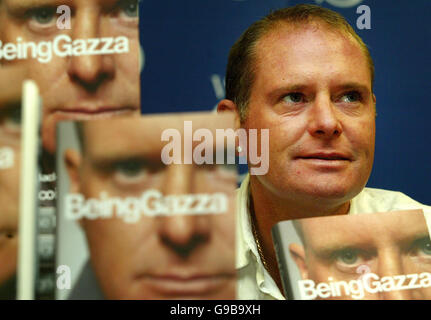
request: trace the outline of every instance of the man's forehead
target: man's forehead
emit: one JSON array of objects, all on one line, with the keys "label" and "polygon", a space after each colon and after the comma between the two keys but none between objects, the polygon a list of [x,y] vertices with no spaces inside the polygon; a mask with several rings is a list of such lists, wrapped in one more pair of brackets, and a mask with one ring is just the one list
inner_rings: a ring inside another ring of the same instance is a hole
[{"label": "man's forehead", "polygon": [[306,219],[301,222],[302,230],[307,243],[312,247],[316,248],[335,247],[342,245],[373,245],[379,242],[398,241],[410,240],[418,235],[428,234],[428,231],[424,215],[421,209],[407,211],[376,213],[368,215],[346,216],[336,216],[317,219]]},{"label": "man's forehead", "polygon": [[[309,37],[312,35],[318,35],[327,39],[336,39],[344,41],[348,41],[360,48],[359,43],[347,31],[330,26],[323,22],[315,21],[309,22],[298,22],[294,23],[282,22],[278,22],[259,39],[256,46],[266,47],[271,44],[277,44],[284,41],[288,42],[290,44],[295,44],[302,40],[305,37]],[[316,40],[315,36],[312,40]]]},{"label": "man's forehead", "polygon": [[65,4],[72,2],[71,0],[61,0],[63,1],[57,0],[1,0],[5,3],[9,5],[13,5],[19,7],[24,6],[22,7],[33,6],[41,6],[50,4],[54,4],[58,2],[61,2]]},{"label": "man's forehead", "polygon": [[[173,135],[181,137],[180,143],[184,143],[184,140],[191,139],[198,130],[202,133],[210,133],[210,137],[193,142],[195,144],[205,140],[207,142],[216,141],[217,134],[217,130],[230,130],[233,126],[233,115],[228,113],[220,115],[214,114],[198,114],[170,115],[162,115],[116,119],[109,119],[97,121],[83,122],[83,136],[86,146],[85,151],[90,152],[94,155],[101,154],[121,154],[131,152],[156,153],[160,153],[161,149],[170,141]],[[169,138],[162,140],[163,134]]]},{"label": "man's forehead", "polygon": [[[267,33],[258,41],[257,45],[255,65],[259,76],[264,76],[269,70],[281,70],[283,66],[290,71],[295,71],[295,65],[298,65],[297,74],[307,76],[308,65],[311,69],[320,63],[324,69],[331,68],[334,63],[334,59],[345,64],[345,66],[355,66],[356,70],[355,75],[361,75],[360,70],[367,75],[366,79],[371,81],[371,77],[367,58],[358,42],[349,33],[320,25],[306,25],[302,27],[295,25],[284,23],[279,25]],[[363,69],[359,69],[362,64]]]}]

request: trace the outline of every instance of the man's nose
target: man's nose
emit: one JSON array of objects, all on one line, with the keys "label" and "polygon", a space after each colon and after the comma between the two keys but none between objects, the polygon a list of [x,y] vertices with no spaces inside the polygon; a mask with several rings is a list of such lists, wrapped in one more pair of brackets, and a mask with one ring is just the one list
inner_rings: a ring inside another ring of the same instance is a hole
[{"label": "man's nose", "polygon": [[325,94],[316,96],[316,99],[310,111],[310,117],[309,121],[308,130],[311,136],[322,139],[332,139],[340,136],[343,130],[339,119],[335,107],[332,102],[330,96]]},{"label": "man's nose", "polygon": [[[70,58],[68,69],[68,74],[72,82],[89,93],[94,93],[108,80],[114,77],[115,69],[115,60],[113,55],[87,54],[75,55]],[[104,25],[102,13],[96,7],[88,7],[77,10],[74,23],[72,30],[72,40],[80,39],[84,39],[87,49],[87,53],[91,46],[87,39],[101,39],[103,31]],[[96,50],[100,50],[103,45],[100,41]]]},{"label": "man's nose", "polygon": [[[205,215],[191,215],[186,213],[184,214],[175,214],[169,217],[159,217],[159,228],[158,232],[161,243],[170,251],[181,258],[186,259],[210,240],[210,225],[209,216]],[[192,195],[194,191],[194,172],[193,165],[171,165],[167,168],[166,176],[162,190],[163,194],[167,196],[180,195],[178,196]],[[193,203],[187,204],[185,200],[181,205],[193,207]]]},{"label": "man's nose", "polygon": [[[401,253],[395,249],[388,249],[384,251],[379,254],[378,273],[380,279],[387,276],[392,277],[405,274],[405,270]],[[387,300],[410,300],[413,298],[412,295],[411,290],[392,290],[385,292],[381,292],[381,298]],[[399,281],[396,279],[394,279],[393,283],[396,287]]]}]

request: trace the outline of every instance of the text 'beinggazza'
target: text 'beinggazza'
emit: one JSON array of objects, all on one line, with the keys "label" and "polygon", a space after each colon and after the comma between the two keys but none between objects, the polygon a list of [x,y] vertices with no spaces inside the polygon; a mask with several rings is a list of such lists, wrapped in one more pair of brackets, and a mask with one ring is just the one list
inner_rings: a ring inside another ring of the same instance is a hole
[{"label": "text 'beinggazza'", "polygon": [[136,223],[142,214],[150,217],[159,216],[189,215],[219,214],[228,212],[228,199],[227,195],[223,193],[203,194],[163,195],[159,190],[151,189],[142,193],[140,197],[128,197],[124,198],[116,197],[108,197],[107,192],[101,192],[99,199],[93,198],[85,199],[83,195],[79,194],[69,194],[65,196],[65,215],[67,219],[75,220],[84,218],[89,219],[105,219],[116,218],[121,219],[127,223]]},{"label": "text 'beinggazza'", "polygon": [[350,296],[354,299],[362,299],[365,297],[365,293],[378,294],[386,292],[427,288],[431,287],[431,273],[427,272],[423,272],[419,274],[413,274],[389,276],[385,276],[381,278],[376,274],[370,272],[365,274],[356,280],[344,281],[333,281],[332,277],[328,278],[329,282],[321,282],[317,284],[312,280],[299,280],[298,283],[301,299],[309,300],[309,299],[338,297],[345,296]]},{"label": "text 'beinggazza'", "polygon": [[28,42],[23,42],[21,37],[17,38],[17,43],[4,43],[0,40],[0,60],[19,60],[32,58],[37,60],[42,63],[49,63],[52,59],[54,55],[60,57],[94,55],[104,55],[128,53],[130,49],[129,46],[129,40],[126,36],[94,38],[86,39],[77,39],[73,40],[70,36],[63,34],[55,37],[52,41]]}]

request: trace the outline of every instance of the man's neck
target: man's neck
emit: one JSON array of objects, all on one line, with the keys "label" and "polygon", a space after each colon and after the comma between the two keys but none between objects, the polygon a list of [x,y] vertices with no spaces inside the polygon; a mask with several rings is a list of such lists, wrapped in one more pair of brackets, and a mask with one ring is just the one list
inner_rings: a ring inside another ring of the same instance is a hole
[{"label": "man's neck", "polygon": [[340,203],[326,203],[319,201],[310,201],[304,204],[279,198],[269,191],[257,181],[256,177],[250,176],[250,192],[251,196],[250,203],[250,209],[256,233],[256,244],[260,243],[264,262],[267,266],[268,271],[282,292],[281,280],[280,276],[271,234],[271,228],[277,223],[281,221],[312,217],[348,214],[351,203],[348,201]]}]

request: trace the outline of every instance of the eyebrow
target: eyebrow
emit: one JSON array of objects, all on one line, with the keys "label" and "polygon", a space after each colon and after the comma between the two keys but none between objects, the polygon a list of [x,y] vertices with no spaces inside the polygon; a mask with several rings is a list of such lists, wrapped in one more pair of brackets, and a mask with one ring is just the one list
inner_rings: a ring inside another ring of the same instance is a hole
[{"label": "eyebrow", "polygon": [[[363,252],[372,252],[376,251],[375,245],[372,243],[363,243],[360,241],[357,242],[355,241],[350,244],[340,244],[318,245],[318,247],[314,247],[310,246],[310,248],[317,256],[324,257],[329,257],[335,252],[344,250],[349,249],[357,250]],[[397,246],[402,247],[406,247],[410,246],[417,241],[426,238],[431,240],[429,233],[424,231],[406,237],[396,242]]]},{"label": "eyebrow", "polygon": [[308,86],[304,84],[296,84],[292,85],[283,86],[276,88],[269,92],[268,96],[273,97],[278,97],[278,96],[287,92],[292,92],[301,91],[305,90]]},{"label": "eyebrow", "polygon": [[28,16],[29,10],[47,7],[56,7],[65,4],[69,4],[70,6],[69,0],[16,0],[12,1],[5,1],[6,5],[6,10],[10,16],[11,16],[15,19],[20,20],[24,20],[29,18]]},{"label": "eyebrow", "polygon": [[[57,7],[62,5],[66,5],[72,7],[74,7],[75,4],[73,0],[12,0],[3,0],[6,4],[7,10],[10,14],[16,18],[23,18],[21,19],[27,18],[23,15],[29,10],[38,8],[51,7]],[[121,2],[125,0],[105,0],[96,2],[102,7],[109,6],[114,6]]]},{"label": "eyebrow", "polygon": [[313,248],[311,248],[315,255],[319,257],[326,258],[330,258],[332,257],[334,253],[339,252],[346,250],[353,250],[364,253],[374,253],[376,252],[376,248],[368,244],[364,244],[357,243],[350,245],[341,244],[337,244],[325,247]]},{"label": "eyebrow", "polygon": [[411,245],[417,241],[422,239],[425,238],[431,241],[431,238],[429,233],[425,231],[424,232],[409,236],[401,240],[400,243],[403,245]]},{"label": "eyebrow", "polygon": [[[333,86],[337,89],[345,90],[356,89],[364,91],[370,91],[368,87],[365,85],[355,82],[350,82],[335,86]],[[304,84],[292,84],[294,85],[289,85],[280,87],[275,89],[276,90],[271,91],[272,93],[277,92],[283,92],[288,91],[292,92],[297,91],[301,91],[306,89],[311,86]]]},{"label": "eyebrow", "polygon": [[141,166],[147,168],[161,168],[165,166],[160,158],[155,158],[151,156],[144,156],[140,156],[118,157],[105,158],[97,159],[89,159],[90,164],[96,171],[103,172],[111,172],[117,169],[118,165],[129,163],[137,163]]},{"label": "eyebrow", "polygon": [[146,161],[156,161],[160,160],[160,153],[156,152],[138,152],[134,153],[130,152],[132,153],[117,155],[113,154],[109,154],[93,155],[84,154],[84,157],[87,157],[91,163],[96,164],[107,164],[116,162],[131,161],[141,161],[139,160]]},{"label": "eyebrow", "polygon": [[[274,90],[270,91],[268,95],[271,99],[278,98],[279,98],[280,95],[288,93],[296,92],[300,92],[306,90],[310,87],[310,85],[304,84],[298,83],[300,84],[295,84],[283,86],[274,89]],[[354,82],[348,82],[343,84],[332,87],[334,88],[338,91],[351,90],[356,90],[367,93],[371,93],[371,90],[365,85],[360,83]]]},{"label": "eyebrow", "polygon": [[357,90],[367,92],[371,92],[369,88],[365,85],[359,83],[353,82],[348,82],[350,83],[343,84],[339,86],[336,86],[337,89],[342,90]]},{"label": "eyebrow", "polygon": [[14,0],[12,1],[6,1],[8,7],[13,9],[15,11],[24,10],[30,8],[40,7],[51,6],[55,6],[69,3],[72,1],[68,0]]},{"label": "eyebrow", "polygon": [[[88,153],[84,153],[83,157],[88,159],[90,163],[93,167],[100,168],[108,168],[117,163],[125,162],[130,161],[136,161],[140,162],[144,164],[152,165],[159,164],[164,165],[161,156],[161,150],[155,151],[149,151],[133,152],[122,154],[110,154],[108,153],[92,155],[88,155]],[[213,164],[217,164],[217,154],[223,154],[223,165],[237,165],[237,160],[234,151],[231,151],[235,158],[231,159],[228,156],[228,150],[231,150],[225,146],[219,150],[214,146],[213,151],[213,156],[211,159],[213,162]],[[233,160],[233,164],[229,161],[227,160]]]}]

